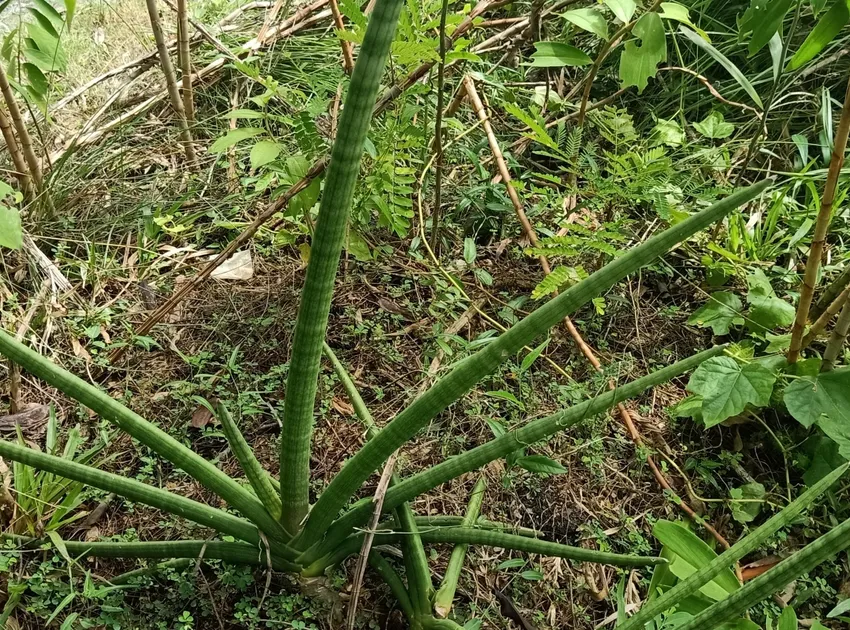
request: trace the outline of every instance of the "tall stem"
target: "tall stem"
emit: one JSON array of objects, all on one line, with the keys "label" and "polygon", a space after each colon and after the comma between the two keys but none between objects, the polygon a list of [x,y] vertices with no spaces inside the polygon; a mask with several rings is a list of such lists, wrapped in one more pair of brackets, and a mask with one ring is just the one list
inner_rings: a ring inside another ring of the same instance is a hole
[{"label": "tall stem", "polygon": [[332,154],[311,248],[311,254],[293,339],[281,439],[280,464],[284,526],[293,533],[298,530],[309,506],[309,468],[315,399],[320,362],[336,274],[364,144],[375,104],[378,88],[403,2],[399,0],[379,0],[370,18],[363,44],[356,62]]},{"label": "tall stem", "polygon": [[181,71],[182,97],[186,120],[189,126],[194,124],[195,116],[192,83],[191,77],[192,73],[189,40],[189,25],[187,0],[177,0],[178,36],[178,58]]},{"label": "tall stem", "polygon": [[837,130],[825,186],[817,219],[800,293],[800,299],[792,331],[792,336],[787,358],[789,364],[793,364],[798,360],[801,351],[803,335],[813,297],[834,203],[838,181],[844,159],[850,128],[850,81],[848,81],[844,102]]},{"label": "tall stem", "polygon": [[156,42],[159,58],[171,104],[177,117],[181,140],[188,160],[194,165],[197,160],[186,116],[186,112],[177,87],[174,68],[169,55],[168,49],[161,26],[156,0],[145,0],[153,33]]},{"label": "tall stem", "polygon": [[0,88],[9,112],[9,117],[17,133],[20,148],[27,165],[37,192],[43,192],[43,177],[40,163],[35,153],[29,133],[25,125],[12,88],[2,63],[0,63]]}]

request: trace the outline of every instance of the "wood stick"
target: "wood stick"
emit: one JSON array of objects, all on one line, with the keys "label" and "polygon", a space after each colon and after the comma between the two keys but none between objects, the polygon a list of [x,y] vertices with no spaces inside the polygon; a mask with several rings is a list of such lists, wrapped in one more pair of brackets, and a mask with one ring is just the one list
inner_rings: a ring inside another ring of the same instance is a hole
[{"label": "wood stick", "polygon": [[850,127],[850,81],[848,81],[844,102],[835,138],[825,186],[806,265],[800,293],[800,297],[792,332],[791,342],[788,352],[787,359],[789,364],[795,363],[798,359],[801,351],[803,334],[811,305],[832,213],[839,176],[843,165]]},{"label": "wood stick", "polygon": [[[516,189],[511,184],[512,179],[491,125],[489,117],[471,76],[467,75],[464,80],[467,95],[484,129],[502,179],[524,232],[532,246],[537,246],[538,240],[536,232],[526,215]],[[564,324],[580,351],[597,372],[603,372],[601,363],[569,317],[564,317]],[[640,448],[643,444],[643,440],[629,412],[622,403],[618,403],[617,409],[634,444]],[[680,499],[678,506],[692,518],[700,522],[726,549],[730,544],[709,524],[698,518],[693,510]],[[647,454],[647,462],[658,482],[664,489],[671,490],[669,483],[658,468],[651,456]],[[547,257],[541,254],[539,260],[545,275],[551,274],[551,268]],[[611,390],[616,388],[616,383],[612,380],[607,384]]]},{"label": "wood stick", "polygon": [[168,49],[161,26],[156,0],[145,0],[154,36],[159,54],[160,65],[163,73],[169,98],[177,119],[181,138],[187,158],[192,165],[197,165],[197,160],[183,102],[177,87],[174,68],[169,57]]},{"label": "wood stick", "polygon": [[12,128],[12,124],[5,112],[0,107],[0,129],[4,138],[15,168],[15,174],[24,195],[28,202],[32,202],[36,197],[27,165]]},{"label": "wood stick", "polygon": [[[251,239],[262,226],[276,214],[285,208],[293,197],[308,186],[316,178],[322,175],[327,165],[328,157],[323,157],[314,163],[306,175],[292,186],[289,190],[271,204],[248,226],[214,259],[189,281],[183,284],[136,329],[138,334],[147,334],[190,293],[196,289],[212,272],[226,260],[240,247]],[[408,87],[427,74],[435,62],[430,61],[421,65],[403,80],[386,90],[375,106],[374,115],[379,115]],[[473,26],[475,18],[499,1],[480,0],[466,19],[459,24],[449,39],[451,44]],[[107,360],[113,364],[123,356],[126,351],[127,346],[112,349]]]},{"label": "wood stick", "polygon": [[20,150],[27,164],[34,187],[39,193],[43,193],[43,177],[40,163],[35,153],[29,133],[24,122],[13,91],[8,79],[5,69],[4,64],[0,63],[0,90],[6,102],[10,120],[17,133],[17,139]]},{"label": "wood stick", "polygon": [[[341,46],[345,71],[349,76],[352,72],[354,67],[354,61],[352,43],[344,39],[340,39]],[[340,12],[337,0],[329,0],[335,26],[341,32],[345,27],[342,14]]]},{"label": "wood stick", "polygon": [[189,41],[188,0],[177,0],[178,40],[178,60],[181,72],[181,94],[187,125],[194,126],[195,117],[194,100],[193,96],[191,74],[192,74]]}]

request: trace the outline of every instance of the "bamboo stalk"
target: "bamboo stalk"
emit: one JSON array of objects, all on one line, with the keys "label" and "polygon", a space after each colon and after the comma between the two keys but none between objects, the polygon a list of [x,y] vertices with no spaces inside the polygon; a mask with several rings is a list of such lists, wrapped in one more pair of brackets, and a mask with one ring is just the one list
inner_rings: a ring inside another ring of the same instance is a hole
[{"label": "bamboo stalk", "polygon": [[151,26],[159,54],[159,60],[164,77],[169,98],[177,119],[181,138],[187,158],[192,165],[197,165],[197,160],[183,102],[180,96],[176,81],[174,68],[169,55],[167,45],[160,22],[156,0],[146,0],[146,4],[149,15]]},{"label": "bamboo stalk", "polygon": [[823,356],[822,371],[828,371],[832,370],[836,361],[840,355],[843,349],[850,331],[850,297],[847,297],[829,340]]},{"label": "bamboo stalk", "polygon": [[2,108],[0,108],[0,128],[15,168],[15,176],[27,201],[32,202],[35,198],[35,194],[27,165],[25,159],[15,136],[11,121]]},{"label": "bamboo stalk", "polygon": [[[536,232],[527,217],[515,187],[511,185],[512,179],[487,113],[471,76],[467,75],[464,80],[467,95],[484,129],[502,179],[524,232],[532,246],[537,246],[538,240]],[[604,371],[601,363],[569,317],[565,317],[563,323],[581,352],[597,372]],[[639,448],[643,445],[643,440],[629,412],[622,403],[618,403],[617,409],[634,444]],[[693,519],[701,523],[726,549],[730,544],[708,523],[698,518],[694,511],[680,499],[678,505]],[[647,463],[659,484],[666,490],[671,490],[669,483],[659,469],[651,456],[647,454]],[[551,267],[547,257],[541,254],[539,260],[544,272],[547,277],[551,272]],[[607,384],[612,391],[617,385],[613,380]]]},{"label": "bamboo stalk", "polygon": [[[345,71],[349,76],[352,73],[354,65],[354,61],[352,43],[344,39],[340,39],[340,43],[342,51]],[[337,30],[341,31],[345,29],[343,17],[339,9],[337,0],[330,0],[329,2],[335,26]]]},{"label": "bamboo stalk", "polygon": [[850,295],[850,285],[835,298],[812,325],[802,341],[802,349],[807,348],[811,343],[826,327],[829,322],[836,314],[840,312],[843,306]]},{"label": "bamboo stalk", "polygon": [[192,73],[189,40],[188,0],[177,0],[178,36],[178,59],[181,71],[181,93],[187,125],[192,126],[195,120],[194,104],[191,75]]},{"label": "bamboo stalk", "polygon": [[835,300],[850,284],[850,263],[848,263],[843,270],[826,288],[821,296],[816,303],[812,305],[809,316],[818,318]]},{"label": "bamboo stalk", "polygon": [[40,163],[35,153],[29,133],[24,122],[3,64],[0,62],[0,90],[5,100],[9,114],[9,118],[17,133],[17,139],[20,150],[28,167],[32,181],[37,192],[43,192],[43,177]]},{"label": "bamboo stalk", "polygon": [[787,359],[789,364],[795,363],[800,355],[804,330],[807,322],[815,288],[833,208],[839,176],[844,160],[850,128],[850,81],[848,81],[843,105],[837,129],[825,186],[806,265],[800,293],[800,298],[792,331],[791,343],[788,352]]}]

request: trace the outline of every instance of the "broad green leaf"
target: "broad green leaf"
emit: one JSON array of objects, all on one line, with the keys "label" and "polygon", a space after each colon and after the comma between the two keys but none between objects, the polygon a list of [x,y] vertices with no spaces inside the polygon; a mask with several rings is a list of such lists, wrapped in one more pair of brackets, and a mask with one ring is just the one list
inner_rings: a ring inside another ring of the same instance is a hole
[{"label": "broad green leaf", "polygon": [[710,38],[706,32],[698,27],[690,20],[689,9],[681,4],[673,2],[663,2],[659,5],[661,10],[659,14],[663,18],[679,22],[688,26],[696,32],[707,41],[710,41]]},{"label": "broad green leaf", "polygon": [[505,390],[492,390],[486,392],[486,395],[508,401],[517,405],[518,407],[523,408],[524,406],[520,400],[512,393]]},{"label": "broad green leaf", "polygon": [[[64,71],[67,65],[67,59],[63,50],[60,44],[60,40],[49,32],[39,22],[30,22],[26,24],[28,37],[35,43],[35,48],[38,52],[43,54],[49,66],[46,70],[43,66],[41,70],[61,72]],[[30,46],[25,47],[25,56],[29,57],[26,53]]]},{"label": "broad green leaf", "polygon": [[550,340],[548,337],[544,342],[529,352],[523,359],[520,367],[520,371],[523,372],[527,371],[548,345]]},{"label": "broad green leaf", "polygon": [[753,100],[759,108],[763,108],[763,104],[758,94],[749,81],[738,68],[738,67],[712,45],[686,26],[681,25],[679,31],[688,39],[707,53],[725,69],[741,86]]},{"label": "broad green leaf", "polygon": [[836,0],[830,9],[819,21],[809,34],[801,46],[793,56],[787,66],[787,70],[794,70],[799,68],[819,54],[838,34],[850,20],[850,2],[846,0]]},{"label": "broad green leaf", "polygon": [[[666,547],[693,569],[691,573],[706,566],[717,558],[717,554],[703,541],[691,531],[679,524],[665,520],[660,520],[653,526],[653,535]],[[702,592],[713,599],[721,599],[737,590],[741,586],[731,569],[725,569],[704,586]]]},{"label": "broad green leaf", "polygon": [[747,277],[749,288],[747,300],[752,307],[748,315],[748,324],[757,331],[770,330],[778,326],[787,326],[794,322],[795,310],[792,305],[777,297],[767,277],[762,270],[758,269]]},{"label": "broad green leaf", "polygon": [[233,119],[261,119],[265,118],[265,114],[260,111],[248,109],[235,109],[223,115],[220,118]]},{"label": "broad green leaf", "polygon": [[368,244],[364,238],[354,229],[349,229],[348,238],[346,246],[346,250],[355,257],[355,259],[362,262],[372,260],[372,253]]},{"label": "broad green leaf", "polygon": [[[47,33],[58,41],[59,33],[49,17],[34,7],[30,7],[29,11],[36,21]],[[60,24],[59,28],[61,28],[61,15],[60,18]]]},{"label": "broad green leaf", "polygon": [[524,559],[520,558],[513,558],[502,562],[497,566],[497,570],[503,570],[511,568],[518,568],[523,566],[527,563]]},{"label": "broad green leaf", "polygon": [[464,260],[468,265],[472,265],[475,261],[477,256],[477,248],[474,239],[468,237],[464,239],[463,256]]},{"label": "broad green leaf", "polygon": [[[840,602],[827,614],[827,618],[834,618],[844,614],[850,612],[850,597]],[[782,627],[778,630],[784,630]]]},{"label": "broad green leaf", "polygon": [[516,461],[517,465],[531,472],[550,475],[567,473],[567,469],[558,462],[542,455],[532,455],[528,456],[518,457]]},{"label": "broad green leaf", "polygon": [[742,413],[748,404],[758,407],[768,406],[776,377],[771,371],[758,363],[739,364],[734,358],[724,356],[711,358],[699,366],[691,376],[687,388],[691,392],[701,395],[703,399],[702,414],[706,427],[712,427],[735,415]]},{"label": "broad green leaf", "polygon": [[725,122],[724,116],[721,112],[714,110],[702,121],[697,123],[693,123],[693,127],[704,137],[712,139],[721,139],[729,137],[733,132],[735,128],[734,124]]},{"label": "broad green leaf", "polygon": [[632,0],[603,0],[604,2],[620,21],[624,23],[624,24],[630,22],[636,10],[636,3]]},{"label": "broad green leaf", "polygon": [[281,145],[273,141],[264,140],[258,142],[251,147],[250,158],[251,169],[255,169],[273,161],[278,157],[282,149]]},{"label": "broad green leaf", "polygon": [[685,134],[677,120],[658,118],[656,124],[651,133],[654,144],[662,144],[673,147],[680,146],[685,142]]},{"label": "broad green leaf", "polygon": [[780,615],[777,624],[777,630],[799,630],[797,615],[793,607],[787,606]]},{"label": "broad green leaf", "polygon": [[592,62],[591,58],[586,54],[580,50],[570,45],[558,42],[535,42],[535,51],[532,55],[533,62],[529,65],[536,67],[548,67],[581,66],[589,64]]},{"label": "broad green leaf", "polygon": [[710,327],[715,335],[724,335],[729,333],[730,327],[736,319],[740,319],[743,306],[739,297],[731,292],[721,291],[711,294],[709,301],[695,312],[686,322],[690,325],[696,325],[703,328]]},{"label": "broad green leaf", "polygon": [[12,249],[20,249],[22,245],[22,232],[20,215],[17,209],[0,204],[0,246]]},{"label": "broad green leaf", "polygon": [[33,6],[29,8],[33,14],[39,13],[48,19],[54,29],[57,33],[62,30],[65,21],[62,16],[50,3],[45,0],[32,0]]},{"label": "broad green leaf", "polygon": [[23,68],[30,86],[33,90],[42,95],[46,95],[49,88],[49,81],[42,71],[34,64],[28,62],[23,64]]},{"label": "broad green leaf", "polygon": [[604,40],[608,40],[608,30],[607,23],[604,16],[597,9],[591,8],[581,8],[568,11],[561,16],[576,26],[584,30],[592,33]]},{"label": "broad green leaf", "polygon": [[526,570],[519,575],[524,579],[530,581],[539,581],[543,579],[544,575],[540,571],[536,570]]},{"label": "broad green leaf", "polygon": [[232,146],[243,140],[265,133],[265,130],[261,128],[245,127],[232,130],[214,142],[209,149],[209,153],[220,153]]},{"label": "broad green leaf", "polygon": [[765,488],[761,483],[755,482],[750,482],[738,488],[734,488],[730,489],[730,497],[735,500],[747,500],[743,502],[732,501],[730,504],[733,518],[740,523],[748,523],[753,521],[758,515],[761,509],[761,503],[755,502],[750,502],[750,500],[760,500],[764,498],[765,494]]},{"label": "broad green leaf", "polygon": [[751,33],[748,49],[749,55],[752,56],[766,45],[781,26],[786,14],[793,4],[792,0],[751,0],[751,4],[742,17],[739,24],[739,40]]},{"label": "broad green leaf", "polygon": [[76,11],[76,0],[64,0],[65,7],[66,11],[65,19],[69,31],[71,30],[74,16]]},{"label": "broad green leaf", "polygon": [[754,622],[746,619],[738,619],[738,620],[727,622],[717,626],[714,630],[762,630],[760,626]]},{"label": "broad green leaf", "polygon": [[639,94],[647,86],[648,78],[655,76],[658,64],[667,59],[667,52],[665,31],[661,19],[657,13],[651,12],[643,15],[636,22],[632,32],[640,42],[640,46],[634,39],[627,42],[620,58],[619,73],[622,88],[637,86]]},{"label": "broad green leaf", "polygon": [[783,398],[789,413],[807,428],[817,424],[826,435],[838,444],[840,456],[850,460],[850,366],[839,369],[819,374],[815,377],[801,377],[792,381],[784,391]]}]

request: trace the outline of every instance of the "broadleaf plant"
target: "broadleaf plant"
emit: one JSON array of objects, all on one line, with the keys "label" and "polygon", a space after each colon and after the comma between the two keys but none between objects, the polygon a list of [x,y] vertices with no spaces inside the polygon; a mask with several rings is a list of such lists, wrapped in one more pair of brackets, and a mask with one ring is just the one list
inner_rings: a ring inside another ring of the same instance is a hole
[{"label": "broadleaf plant", "polygon": [[[370,477],[398,449],[501,364],[530,344],[535,345],[562,319],[680,243],[762,194],[773,182],[765,181],[739,190],[638,245],[554,297],[452,368],[382,429],[371,428],[366,442],[310,505],[310,464],[318,376],[336,275],[364,145],[383,72],[403,1],[378,0],[369,20],[347,94],[316,223],[291,353],[280,448],[281,480],[271,480],[225,408],[219,405],[215,412],[251,486],[247,487],[98,388],[54,364],[5,332],[0,332],[0,353],[123,430],[206,487],[239,515],[185,498],[178,494],[8,441],[0,441],[0,456],[149,505],[208,527],[230,540],[187,540],[136,542],[62,542],[54,532],[51,541],[72,556],[176,559],[181,558],[216,558],[239,564],[267,566],[304,577],[317,576],[361,549],[365,525],[375,506],[369,499],[349,504]],[[439,485],[548,438],[649,389],[692,370],[708,359],[719,360],[726,347],[717,346],[502,435],[412,476],[396,480],[386,494],[382,509],[395,512],[394,524],[374,537],[376,545],[399,545],[405,561],[407,583],[374,546],[368,560],[391,589],[413,628],[461,628],[455,621],[435,617],[431,578],[423,544],[482,545],[626,567],[665,564],[664,558],[616,554],[570,546],[511,531],[511,527],[479,521],[470,527],[457,517],[422,521],[405,503]],[[554,463],[529,456],[525,463],[550,473],[561,472]],[[809,564],[837,545],[834,536],[806,556]],[[22,549],[42,545],[47,541],[14,537]],[[348,378],[351,396],[362,416],[368,413]],[[439,612],[448,610],[447,589],[440,590]],[[628,1],[610,4],[628,10]]]}]

